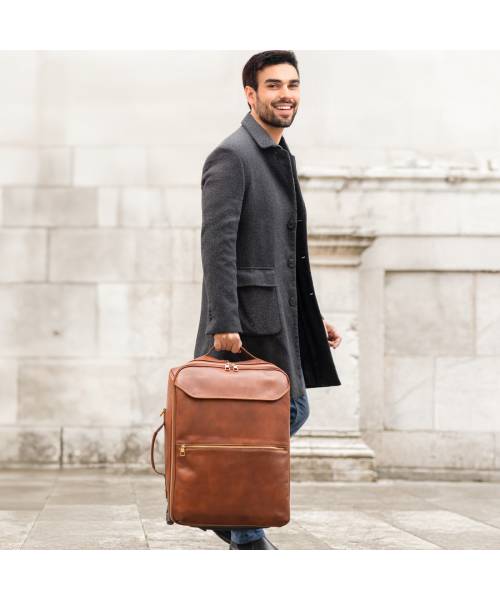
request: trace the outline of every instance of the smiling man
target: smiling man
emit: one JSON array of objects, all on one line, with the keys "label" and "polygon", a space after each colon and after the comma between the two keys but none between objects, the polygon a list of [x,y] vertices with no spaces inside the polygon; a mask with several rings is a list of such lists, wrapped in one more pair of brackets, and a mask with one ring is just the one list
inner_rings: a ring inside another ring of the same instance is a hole
[{"label": "smiling man", "polygon": [[[241,351],[242,345],[258,357],[278,365],[290,377],[290,435],[294,435],[310,415],[306,388],[341,385],[330,351],[341,343],[340,333],[322,317],[315,294],[308,255],[306,209],[298,180],[295,160],[283,136],[283,130],[294,122],[300,102],[300,78],[295,54],[290,51],[267,51],[252,56],[245,65],[242,74],[244,91],[249,110],[237,130],[223,140],[207,157],[202,172],[202,212],[201,253],[203,269],[202,303],[194,357],[205,354],[213,344],[215,357],[232,361],[248,359]],[[217,534],[230,544],[230,549],[278,549],[270,542],[262,528],[218,530]]]}]

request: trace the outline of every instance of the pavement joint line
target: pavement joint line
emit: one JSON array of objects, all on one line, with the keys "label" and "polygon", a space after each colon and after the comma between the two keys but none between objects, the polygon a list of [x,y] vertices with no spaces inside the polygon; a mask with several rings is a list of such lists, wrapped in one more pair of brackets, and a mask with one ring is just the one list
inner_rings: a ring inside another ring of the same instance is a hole
[{"label": "pavement joint line", "polygon": [[295,525],[297,526],[305,532],[310,536],[311,536],[319,542],[323,543],[329,547],[329,549],[334,550],[335,548],[330,544],[310,531],[296,519],[295,520]]},{"label": "pavement joint line", "polygon": [[138,515],[139,520],[144,537],[145,542],[148,549],[151,550],[148,537],[145,529],[143,519],[138,506],[138,501],[136,488],[133,479],[128,476],[128,479],[130,483],[134,500],[134,504]]},{"label": "pavement joint line", "polygon": [[25,545],[35,526],[39,519],[42,512],[46,506],[54,491],[58,483],[59,475],[56,475],[51,486],[49,491],[46,497],[43,506],[39,510],[31,526],[19,547],[21,550]]}]

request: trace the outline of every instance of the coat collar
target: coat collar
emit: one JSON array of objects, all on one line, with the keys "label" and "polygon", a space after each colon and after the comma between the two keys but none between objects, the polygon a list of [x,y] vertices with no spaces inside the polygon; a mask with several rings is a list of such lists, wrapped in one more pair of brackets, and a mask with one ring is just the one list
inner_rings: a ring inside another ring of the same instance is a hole
[{"label": "coat collar", "polygon": [[284,136],[281,137],[279,144],[276,144],[269,134],[267,132],[255,119],[249,110],[241,122],[242,125],[261,148],[277,147],[281,146],[293,156],[285,140]]}]

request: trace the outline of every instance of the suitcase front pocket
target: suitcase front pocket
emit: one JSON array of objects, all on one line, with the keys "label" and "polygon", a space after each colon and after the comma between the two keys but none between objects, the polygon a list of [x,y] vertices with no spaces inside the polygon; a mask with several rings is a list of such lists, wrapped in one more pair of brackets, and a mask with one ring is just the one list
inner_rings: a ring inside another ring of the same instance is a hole
[{"label": "suitcase front pocket", "polygon": [[171,514],[175,522],[188,525],[239,527],[259,527],[282,526],[290,521],[290,455],[286,446],[270,445],[220,444],[202,444],[178,443],[176,447],[174,483],[172,497]]}]

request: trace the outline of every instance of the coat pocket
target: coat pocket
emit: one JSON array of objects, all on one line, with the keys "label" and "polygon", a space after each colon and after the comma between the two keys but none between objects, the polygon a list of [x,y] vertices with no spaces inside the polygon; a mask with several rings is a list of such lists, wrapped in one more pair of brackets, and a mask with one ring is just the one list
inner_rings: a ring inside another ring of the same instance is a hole
[{"label": "coat pocket", "polygon": [[282,325],[276,278],[274,268],[237,268],[237,279],[239,315],[243,333],[253,335],[274,335],[281,331]]}]

